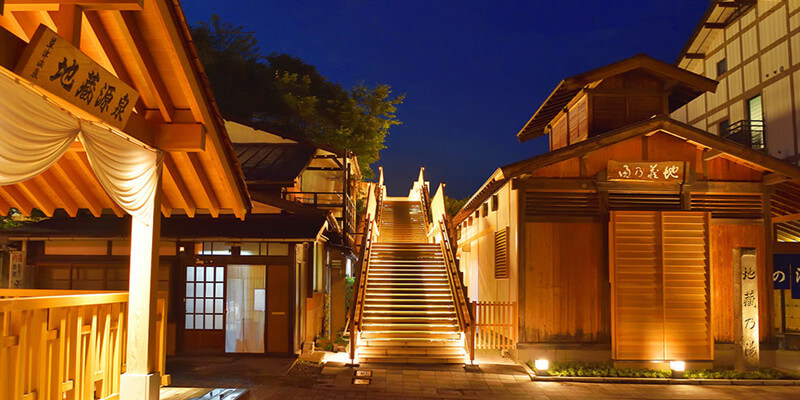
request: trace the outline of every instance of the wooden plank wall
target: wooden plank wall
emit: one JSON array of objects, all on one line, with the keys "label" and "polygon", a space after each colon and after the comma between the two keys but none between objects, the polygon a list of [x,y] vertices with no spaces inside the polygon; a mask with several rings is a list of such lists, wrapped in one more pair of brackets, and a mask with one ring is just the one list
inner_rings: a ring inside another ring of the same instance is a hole
[{"label": "wooden plank wall", "polygon": [[608,279],[606,261],[604,224],[598,221],[582,223],[538,222],[525,224],[525,287],[524,307],[519,311],[525,313],[521,319],[520,342],[595,342],[607,340],[610,335]]}]

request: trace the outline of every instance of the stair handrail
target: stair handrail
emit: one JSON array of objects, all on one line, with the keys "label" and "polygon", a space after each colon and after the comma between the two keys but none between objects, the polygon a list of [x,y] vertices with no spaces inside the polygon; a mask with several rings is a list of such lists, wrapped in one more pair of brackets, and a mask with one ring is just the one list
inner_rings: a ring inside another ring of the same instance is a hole
[{"label": "stair handrail", "polygon": [[[441,183],[431,202],[426,186],[422,185],[420,196],[420,202],[423,207],[431,207],[423,210],[423,214],[431,213],[436,225],[434,229],[439,231],[439,242],[442,249],[448,280],[453,293],[456,304],[456,314],[460,330],[465,335],[465,349],[470,358],[470,362],[474,360],[475,342],[474,343],[475,333],[474,316],[472,315],[473,309],[467,295],[467,289],[457,265],[455,258],[455,253],[450,229],[448,223],[449,219],[445,206],[444,183]],[[422,199],[428,198],[427,203]],[[434,242],[433,238],[428,239]]]},{"label": "stair handrail", "polygon": [[358,344],[358,337],[361,330],[361,320],[363,312],[363,302],[365,297],[366,277],[369,266],[369,261],[371,246],[374,240],[378,237],[379,233],[377,228],[378,214],[380,210],[380,204],[383,200],[384,190],[381,180],[378,184],[370,185],[369,193],[367,203],[367,211],[365,215],[364,233],[362,239],[361,247],[359,253],[359,257],[354,270],[354,288],[348,318],[348,326],[350,334],[350,340],[349,344],[351,361],[355,362],[355,355]]}]

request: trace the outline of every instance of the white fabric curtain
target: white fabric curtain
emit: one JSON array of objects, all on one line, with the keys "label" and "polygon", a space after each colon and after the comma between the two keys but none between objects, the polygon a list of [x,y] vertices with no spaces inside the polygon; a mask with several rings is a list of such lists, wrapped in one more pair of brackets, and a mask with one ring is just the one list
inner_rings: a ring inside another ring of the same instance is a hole
[{"label": "white fabric curtain", "polygon": [[93,171],[101,184],[113,201],[129,214],[147,224],[152,220],[153,208],[147,206],[155,196],[163,159],[163,153],[132,142],[107,127],[80,119],[51,102],[28,85],[24,84],[5,74],[0,74],[0,185],[10,185],[30,179],[51,167],[69,148],[77,136],[83,144]]},{"label": "white fabric curtain", "polygon": [[147,224],[151,221],[153,212],[161,212],[148,206],[152,202],[158,188],[158,180],[161,175],[163,153],[147,149],[116,134],[105,127],[86,122],[84,122],[78,137],[86,150],[89,161],[93,171],[101,184],[113,200],[124,210],[141,221]]},{"label": "white fabric curtain", "polygon": [[30,179],[51,167],[69,148],[79,131],[80,123],[74,116],[48,101],[41,95],[4,75],[0,75],[0,185],[10,185]]}]

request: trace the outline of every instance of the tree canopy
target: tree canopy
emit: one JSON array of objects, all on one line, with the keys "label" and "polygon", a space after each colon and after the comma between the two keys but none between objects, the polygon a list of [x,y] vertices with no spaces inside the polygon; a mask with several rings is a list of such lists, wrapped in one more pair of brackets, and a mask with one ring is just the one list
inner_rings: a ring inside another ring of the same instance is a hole
[{"label": "tree canopy", "polygon": [[274,53],[268,56],[263,56],[252,33],[223,21],[215,15],[208,21],[202,21],[192,26],[193,40],[210,81],[217,103],[224,116],[244,123],[251,122],[266,126],[275,132],[302,138],[319,145],[336,149],[353,151],[358,156],[360,169],[366,179],[375,176],[369,165],[379,160],[379,151],[385,148],[384,142],[390,128],[401,123],[396,115],[397,106],[403,102],[404,95],[393,95],[390,85],[382,84],[370,88],[362,82],[349,89],[330,81],[317,71],[316,67],[290,55]]}]

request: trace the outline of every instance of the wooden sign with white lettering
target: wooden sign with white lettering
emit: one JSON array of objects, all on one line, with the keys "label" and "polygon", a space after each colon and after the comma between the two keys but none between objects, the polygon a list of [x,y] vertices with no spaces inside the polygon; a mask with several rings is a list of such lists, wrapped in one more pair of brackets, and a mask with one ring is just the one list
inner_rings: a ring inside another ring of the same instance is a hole
[{"label": "wooden sign with white lettering", "polygon": [[132,110],[139,97],[139,93],[98,64],[72,44],[44,25],[40,25],[23,53],[15,70],[16,73],[105,122],[118,128],[124,128]]},{"label": "wooden sign with white lettering", "polygon": [[631,181],[654,182],[684,182],[685,163],[681,161],[639,162],[622,162],[609,159],[607,169],[607,179],[610,181]]}]

